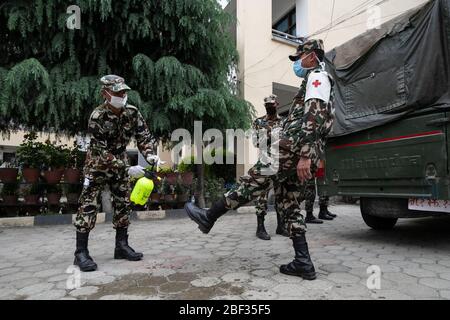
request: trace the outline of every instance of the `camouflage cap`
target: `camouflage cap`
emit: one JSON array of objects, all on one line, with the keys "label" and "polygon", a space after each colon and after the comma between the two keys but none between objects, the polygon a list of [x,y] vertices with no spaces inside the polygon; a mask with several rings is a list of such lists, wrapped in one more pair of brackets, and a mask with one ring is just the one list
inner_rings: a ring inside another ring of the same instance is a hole
[{"label": "camouflage cap", "polygon": [[319,39],[310,39],[312,40],[307,40],[298,46],[296,53],[294,55],[290,55],[289,58],[291,61],[295,61],[299,60],[301,55],[304,53],[309,52],[315,50],[320,50],[324,52],[324,45],[323,40]]},{"label": "camouflage cap", "polygon": [[117,92],[125,90],[131,90],[131,88],[125,84],[124,78],[121,77],[116,75],[105,75],[107,76],[103,76],[100,80],[102,84],[103,84],[102,89],[108,89],[112,91],[113,92]]},{"label": "camouflage cap", "polygon": [[264,104],[275,104],[277,102],[277,98],[279,98],[275,95],[270,95],[270,96],[265,98],[264,100]]}]

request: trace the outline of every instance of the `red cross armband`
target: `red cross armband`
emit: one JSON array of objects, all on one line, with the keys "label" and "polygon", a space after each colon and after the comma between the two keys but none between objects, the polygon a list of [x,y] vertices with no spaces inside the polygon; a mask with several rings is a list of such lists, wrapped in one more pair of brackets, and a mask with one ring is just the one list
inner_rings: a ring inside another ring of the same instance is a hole
[{"label": "red cross armband", "polygon": [[330,100],[331,88],[331,82],[327,72],[323,71],[317,71],[311,73],[308,79],[306,90],[305,102],[311,99],[319,99],[323,101],[328,104]]}]

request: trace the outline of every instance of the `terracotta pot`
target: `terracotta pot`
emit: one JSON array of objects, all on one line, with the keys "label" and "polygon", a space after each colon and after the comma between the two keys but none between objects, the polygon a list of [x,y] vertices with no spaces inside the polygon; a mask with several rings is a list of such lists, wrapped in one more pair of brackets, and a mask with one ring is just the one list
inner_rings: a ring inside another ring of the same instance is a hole
[{"label": "terracotta pot", "polygon": [[178,195],[177,197],[177,201],[181,203],[186,203],[188,201],[189,197],[187,194],[181,194],[183,195]]},{"label": "terracotta pot", "polygon": [[23,170],[23,174],[24,180],[28,183],[36,183],[39,179],[40,174],[40,170],[39,169],[29,168],[24,168]]},{"label": "terracotta pot", "polygon": [[68,193],[67,195],[66,193],[67,202],[70,204],[78,204],[78,199],[79,201],[80,194],[76,193]]},{"label": "terracotta pot", "polygon": [[61,197],[61,193],[49,193],[48,195],[47,193],[47,198],[49,206],[50,205],[59,205]]},{"label": "terracotta pot", "polygon": [[175,200],[175,195],[170,195],[172,194],[168,195],[166,194],[164,197],[165,202],[174,202]]},{"label": "terracotta pot", "polygon": [[62,170],[58,169],[54,170],[48,171],[44,171],[44,178],[47,182],[49,184],[58,184],[61,180],[63,172]]},{"label": "terracotta pot", "polygon": [[182,183],[185,185],[192,185],[194,176],[193,172],[186,172],[181,174]]},{"label": "terracotta pot", "polygon": [[70,168],[66,170],[64,174],[64,181],[68,183],[76,183],[80,182],[81,172],[79,169],[74,169]]},{"label": "terracotta pot", "polygon": [[175,185],[177,181],[178,174],[176,173],[170,173],[166,175],[167,182],[172,185]]},{"label": "terracotta pot", "polygon": [[38,205],[40,201],[40,196],[38,195],[26,195],[25,197],[24,195],[25,203],[25,204],[30,205]]},{"label": "terracotta pot", "polygon": [[13,183],[17,181],[18,171],[18,169],[16,168],[0,168],[0,181],[4,183]]},{"label": "terracotta pot", "polygon": [[16,195],[7,195],[3,196],[3,204],[6,205],[17,205],[18,201],[18,196]]},{"label": "terracotta pot", "polygon": [[160,202],[161,196],[160,194],[156,193],[152,193],[150,197],[150,201],[153,202]]}]

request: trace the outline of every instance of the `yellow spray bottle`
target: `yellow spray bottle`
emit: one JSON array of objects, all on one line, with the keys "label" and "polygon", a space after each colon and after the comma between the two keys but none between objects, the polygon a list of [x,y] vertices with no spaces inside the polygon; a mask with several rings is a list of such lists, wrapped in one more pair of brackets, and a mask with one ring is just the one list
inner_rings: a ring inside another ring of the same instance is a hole
[{"label": "yellow spray bottle", "polygon": [[154,188],[154,184],[153,179],[161,180],[154,172],[146,170],[144,177],[140,178],[136,183],[130,197],[131,202],[138,205],[142,206],[146,204]]}]

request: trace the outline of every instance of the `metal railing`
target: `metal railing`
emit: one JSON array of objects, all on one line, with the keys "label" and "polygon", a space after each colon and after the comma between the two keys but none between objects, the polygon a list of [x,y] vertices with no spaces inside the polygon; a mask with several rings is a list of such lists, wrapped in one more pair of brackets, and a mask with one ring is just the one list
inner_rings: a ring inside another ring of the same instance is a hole
[{"label": "metal railing", "polygon": [[298,44],[303,42],[304,40],[305,39],[301,37],[297,37],[290,34],[285,33],[275,29],[272,29],[272,35],[275,37],[283,39],[287,41],[292,42]]}]

